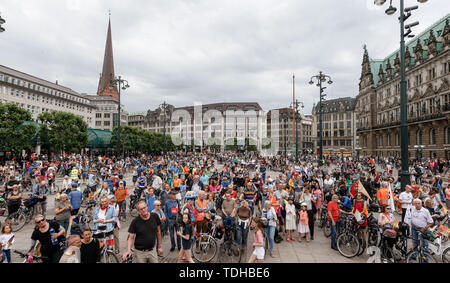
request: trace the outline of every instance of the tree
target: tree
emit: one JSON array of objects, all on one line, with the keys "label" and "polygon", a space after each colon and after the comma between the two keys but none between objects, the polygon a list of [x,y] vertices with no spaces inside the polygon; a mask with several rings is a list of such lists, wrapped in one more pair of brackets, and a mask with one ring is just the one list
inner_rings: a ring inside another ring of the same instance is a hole
[{"label": "tree", "polygon": [[[166,135],[165,144],[164,141],[164,135],[160,133],[149,132],[147,131],[128,126],[121,126],[121,134],[120,138],[121,144],[121,152],[133,152],[137,151],[145,153],[159,153],[163,151],[172,151],[176,149],[175,145],[174,145],[170,136]],[[118,132],[117,127],[113,129],[111,142],[114,148],[117,144]]]},{"label": "tree", "polygon": [[31,121],[32,119],[31,113],[26,110],[21,108],[15,104],[9,103],[4,104],[0,102],[0,151],[10,151],[18,153],[22,150],[26,150],[32,147],[31,141],[36,134],[38,128],[35,123],[26,123],[27,121]]},{"label": "tree", "polygon": [[38,119],[41,123],[41,140],[42,146],[55,152],[59,152],[63,151],[69,153],[74,153],[79,152],[84,148],[85,148],[88,142],[88,125],[82,118],[71,113],[56,111],[48,112],[41,113],[38,117]]}]

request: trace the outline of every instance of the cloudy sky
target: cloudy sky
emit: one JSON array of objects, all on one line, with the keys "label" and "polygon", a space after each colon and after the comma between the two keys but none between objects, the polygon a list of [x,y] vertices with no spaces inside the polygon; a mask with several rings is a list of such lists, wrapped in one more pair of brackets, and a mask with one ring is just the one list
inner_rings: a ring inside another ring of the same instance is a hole
[{"label": "cloudy sky", "polygon": [[[164,100],[176,106],[193,105],[194,101],[205,103],[258,101],[264,110],[289,106],[292,100],[292,75],[296,74],[296,96],[305,103],[305,113],[310,113],[313,103],[318,101],[318,88],[307,84],[310,78],[321,70],[333,78],[334,84],[327,89],[328,99],[357,95],[364,44],[366,44],[371,58],[384,58],[399,47],[399,25],[396,17],[384,14],[387,4],[381,8],[374,6],[372,0],[191,0],[2,0],[0,4],[0,14],[7,22],[4,26],[6,32],[0,34],[0,64],[51,81],[59,79],[59,83],[81,93],[96,94],[103,59],[108,21],[108,10],[111,8],[114,56],[116,75],[121,75],[128,80],[131,86],[123,96],[122,101],[129,112],[144,111],[158,107]],[[416,35],[450,12],[448,0],[431,0],[421,5],[415,0],[405,0],[407,6],[420,5],[408,22],[419,20],[421,24],[413,29]],[[394,0],[396,6],[400,1]]]}]

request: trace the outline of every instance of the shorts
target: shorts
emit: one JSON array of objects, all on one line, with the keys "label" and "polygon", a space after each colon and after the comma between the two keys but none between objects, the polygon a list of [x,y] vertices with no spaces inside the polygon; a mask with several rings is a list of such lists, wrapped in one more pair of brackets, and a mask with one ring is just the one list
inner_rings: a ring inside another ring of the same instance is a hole
[{"label": "shorts", "polygon": [[188,240],[182,239],[182,246],[184,250],[190,250],[192,246],[192,239]]},{"label": "shorts", "polygon": [[71,210],[71,216],[75,216],[78,215],[79,209],[75,209]]},{"label": "shorts", "polygon": [[262,247],[258,246],[257,248],[256,246],[253,252],[253,256],[254,254],[258,260],[264,260],[265,255],[265,251],[264,247]]}]

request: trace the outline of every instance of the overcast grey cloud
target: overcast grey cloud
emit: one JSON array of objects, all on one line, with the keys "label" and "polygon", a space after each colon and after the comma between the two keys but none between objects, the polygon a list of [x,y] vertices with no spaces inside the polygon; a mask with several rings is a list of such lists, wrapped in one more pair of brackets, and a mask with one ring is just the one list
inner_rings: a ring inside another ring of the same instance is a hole
[{"label": "overcast grey cloud", "polygon": [[[109,0],[4,0],[0,2],[0,14],[7,20],[6,31],[0,35],[0,64],[52,81],[59,79],[59,83],[81,93],[95,94],[102,66],[108,21],[108,10],[111,9],[112,32],[116,75],[123,75],[132,85],[121,98],[128,112],[153,110],[164,100],[176,106],[193,105],[194,101],[209,103],[236,101],[256,101],[266,110],[289,106],[292,100],[292,74],[296,74],[296,95],[306,104],[305,113],[310,113],[313,103],[318,101],[318,88],[307,84],[310,78],[321,70],[332,77],[335,83],[326,90],[329,98],[357,95],[363,52],[362,45],[366,44],[371,58],[384,58],[399,48],[399,25],[396,17],[384,14],[385,7],[380,8],[373,5],[373,0],[225,0],[131,0],[127,1]],[[416,35],[450,12],[447,0],[430,0],[414,11],[410,21],[420,20],[420,26],[413,28]],[[417,5],[417,0],[406,0],[407,5]]]}]

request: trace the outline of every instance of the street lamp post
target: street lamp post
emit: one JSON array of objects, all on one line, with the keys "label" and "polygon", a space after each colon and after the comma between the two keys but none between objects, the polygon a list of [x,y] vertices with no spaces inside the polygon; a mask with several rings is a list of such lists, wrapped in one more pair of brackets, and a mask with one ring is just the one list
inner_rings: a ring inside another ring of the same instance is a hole
[{"label": "street lamp post", "polygon": [[333,82],[330,76],[326,75],[320,71],[318,75],[311,77],[309,84],[312,85],[314,84],[313,78],[317,80],[317,82],[316,86],[320,88],[320,92],[319,113],[319,166],[322,166],[323,156],[323,127],[322,112],[323,114],[322,101],[326,99],[325,98],[326,94],[322,93],[326,88],[327,87],[322,87],[322,82],[327,82],[328,84],[332,84]]},{"label": "street lamp post", "polygon": [[123,79],[122,79],[120,75],[118,78],[115,78],[111,80],[111,86],[117,86],[118,88],[118,96],[119,100],[118,107],[118,131],[117,150],[117,158],[120,159],[121,151],[120,152],[121,142],[120,138],[121,132],[121,89],[125,90],[130,87],[128,81]]},{"label": "street lamp post", "polygon": [[165,154],[166,148],[166,114],[168,106],[168,105],[164,100],[163,104],[159,105],[163,112],[164,111],[163,131],[163,138],[164,144],[163,151]]},{"label": "street lamp post", "polygon": [[3,23],[4,25],[6,21],[0,16],[0,28],[0,33],[5,31],[5,29],[1,26]]},{"label": "street lamp post", "polygon": [[301,121],[301,117],[299,107],[304,108],[304,106],[303,102],[299,102],[298,100],[295,100],[295,105],[292,105],[295,115],[295,133],[296,131],[295,140],[295,149],[296,161],[298,164],[298,122]]},{"label": "street lamp post", "polygon": [[[408,148],[409,144],[408,137],[407,110],[406,76],[405,65],[405,37],[415,37],[411,33],[411,28],[419,24],[419,21],[405,26],[405,22],[411,15],[412,10],[418,9],[418,6],[409,7],[405,9],[404,6],[404,0],[400,0],[400,15],[399,19],[400,23],[400,35],[401,39],[400,44],[400,71],[401,75],[400,88],[400,105],[401,139],[401,154],[402,166],[400,174],[401,178],[401,185],[402,191],[410,182]],[[392,0],[390,0],[390,7],[385,11],[387,15],[393,15],[398,10],[392,6]],[[374,5],[382,6],[387,0],[375,0]],[[424,3],[428,0],[416,0],[420,3]],[[405,34],[405,29],[407,30]]]}]

